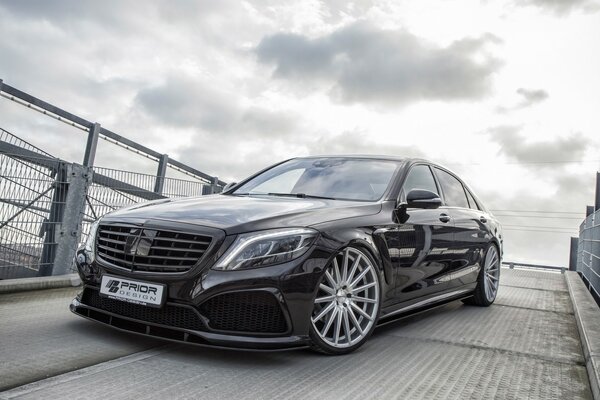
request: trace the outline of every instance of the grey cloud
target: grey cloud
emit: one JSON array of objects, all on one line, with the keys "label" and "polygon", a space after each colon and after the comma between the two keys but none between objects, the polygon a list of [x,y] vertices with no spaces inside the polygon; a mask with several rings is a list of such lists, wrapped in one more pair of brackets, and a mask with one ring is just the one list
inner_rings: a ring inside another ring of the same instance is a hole
[{"label": "grey cloud", "polygon": [[[490,34],[477,38],[468,38],[454,42],[446,47],[440,47],[424,40],[404,30],[382,30],[363,22],[358,22],[337,30],[330,34],[313,39],[297,34],[283,33],[263,38],[255,50],[260,62],[275,65],[273,76],[303,83],[329,84],[332,95],[343,102],[403,103],[421,100],[464,100],[481,98],[489,93],[492,75],[499,69],[502,63],[487,51],[487,45],[500,42],[498,38]],[[474,60],[479,56],[479,61]]]},{"label": "grey cloud", "polygon": [[544,166],[546,162],[569,161],[580,160],[585,155],[587,147],[589,144],[587,139],[580,133],[573,134],[565,138],[560,138],[550,141],[529,142],[525,136],[521,134],[521,127],[517,126],[500,126],[490,129],[488,132],[492,140],[500,145],[500,153],[516,161],[526,163],[539,163],[537,167]]},{"label": "grey cloud", "polygon": [[140,90],[134,102],[143,108],[143,110],[151,115],[156,119],[170,125],[183,127],[188,126],[198,126],[210,130],[222,131],[231,129],[232,117],[239,113],[239,105],[224,92],[217,90],[206,84],[188,78],[170,77],[163,84]]},{"label": "grey cloud", "polygon": [[517,2],[518,5],[532,5],[549,11],[557,15],[566,15],[576,10],[581,10],[585,12],[594,12],[600,10],[600,4],[595,0],[529,0],[524,2],[520,1]]},{"label": "grey cloud", "polygon": [[179,20],[197,18],[207,14],[227,10],[234,2],[223,0],[219,1],[201,0],[179,0],[175,2],[157,0],[140,2],[136,0],[55,0],[51,1],[41,0],[22,0],[18,1],[0,0],[0,5],[18,16],[28,18],[40,18],[60,24],[70,25],[90,22],[100,25],[109,25],[113,28],[117,25],[131,29],[136,26],[128,25],[133,21],[146,18],[170,20],[174,22]]},{"label": "grey cloud", "polygon": [[381,155],[386,155],[402,157],[423,157],[424,153],[418,148],[414,146],[403,146],[391,144],[383,144],[374,142],[372,138],[378,135],[357,131],[348,131],[337,135],[325,134],[312,141],[306,143],[306,147],[308,155],[343,155],[358,154]]},{"label": "grey cloud", "polygon": [[519,88],[516,92],[522,97],[522,101],[519,106],[521,108],[528,107],[535,104],[539,103],[545,100],[549,97],[548,93],[542,89],[531,89]]},{"label": "grey cloud", "polygon": [[141,90],[136,97],[134,104],[160,122],[170,126],[200,129],[218,135],[255,135],[255,137],[281,137],[289,135],[295,132],[300,122],[295,114],[285,111],[273,111],[257,106],[246,107],[242,105],[238,94],[229,92],[197,79],[179,76],[171,76],[163,84]]},{"label": "grey cloud", "polygon": [[548,99],[549,95],[546,90],[540,89],[532,89],[520,88],[516,90],[516,94],[519,96],[519,100],[515,104],[511,106],[500,106],[496,108],[496,111],[503,114],[527,108],[538,104]]}]

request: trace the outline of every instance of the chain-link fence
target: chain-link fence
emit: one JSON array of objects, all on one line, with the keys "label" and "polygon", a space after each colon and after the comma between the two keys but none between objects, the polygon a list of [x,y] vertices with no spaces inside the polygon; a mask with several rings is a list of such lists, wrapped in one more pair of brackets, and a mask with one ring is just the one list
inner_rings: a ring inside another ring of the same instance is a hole
[{"label": "chain-link fence", "polygon": [[[0,279],[58,274],[69,272],[76,245],[87,237],[91,222],[113,210],[139,202],[170,197],[183,197],[219,192],[226,182],[104,128],[98,123],[89,121],[33,96],[7,84],[0,79],[0,96],[86,133],[87,139],[83,161],[80,165],[62,160],[0,128]],[[94,165],[95,156],[99,139],[157,163],[157,170],[155,175],[99,167]],[[191,179],[178,179],[167,177],[167,168],[178,173]]]},{"label": "chain-link fence", "polygon": [[600,304],[600,208],[594,212],[587,216],[580,226],[580,230],[579,237],[577,255],[577,264],[576,269],[582,277],[588,288],[598,303]]},{"label": "chain-link fence", "polygon": [[55,222],[52,221],[52,204],[55,203],[54,211],[58,211],[65,203],[60,201],[65,182],[63,176],[57,174],[61,162],[42,150],[1,129],[0,130],[0,143],[2,147],[0,155],[0,234],[0,278],[19,276],[35,276],[48,266],[48,260],[52,259],[56,243],[53,235]]},{"label": "chain-link fence", "polygon": [[[63,161],[0,128],[0,279],[49,275],[69,271],[70,265],[69,258],[78,242],[86,239],[91,223],[107,213],[125,206],[145,201],[170,197],[182,197],[200,195],[214,190],[214,186],[203,180],[186,180],[99,167],[88,167]],[[156,187],[162,189],[157,193]]]}]

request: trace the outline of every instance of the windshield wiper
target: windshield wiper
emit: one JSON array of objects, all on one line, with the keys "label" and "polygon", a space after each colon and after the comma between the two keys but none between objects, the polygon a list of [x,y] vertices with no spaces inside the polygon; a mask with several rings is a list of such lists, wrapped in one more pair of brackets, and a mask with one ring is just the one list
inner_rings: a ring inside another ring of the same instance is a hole
[{"label": "windshield wiper", "polygon": [[290,197],[303,198],[324,199],[333,200],[337,200],[336,198],[323,196],[313,195],[302,193],[275,193],[271,192],[266,195],[273,196]]}]

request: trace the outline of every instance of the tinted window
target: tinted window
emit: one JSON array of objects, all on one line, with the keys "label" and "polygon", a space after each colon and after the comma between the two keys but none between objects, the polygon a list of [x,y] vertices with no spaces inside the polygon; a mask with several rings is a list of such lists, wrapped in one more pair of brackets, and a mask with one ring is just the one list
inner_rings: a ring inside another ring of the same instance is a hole
[{"label": "tinted window", "polygon": [[462,183],[453,176],[446,172],[442,170],[436,168],[436,173],[444,194],[445,200],[447,206],[453,206],[458,207],[469,208],[468,202],[465,193]]},{"label": "tinted window", "polygon": [[348,200],[374,201],[380,199],[389,185],[399,164],[393,161],[370,159],[324,158],[309,158],[307,159],[293,159],[278,165],[253,178],[235,190],[232,194],[241,195],[273,196],[291,194],[297,194],[317,196]]},{"label": "tinted window", "polygon": [[478,210],[480,209],[476,201],[469,191],[467,189],[466,191],[469,202],[470,208],[473,209]]},{"label": "tinted window", "polygon": [[425,165],[418,165],[411,168],[403,186],[402,195],[404,199],[412,189],[421,189],[428,190],[435,193],[439,195],[434,178],[429,167]]}]

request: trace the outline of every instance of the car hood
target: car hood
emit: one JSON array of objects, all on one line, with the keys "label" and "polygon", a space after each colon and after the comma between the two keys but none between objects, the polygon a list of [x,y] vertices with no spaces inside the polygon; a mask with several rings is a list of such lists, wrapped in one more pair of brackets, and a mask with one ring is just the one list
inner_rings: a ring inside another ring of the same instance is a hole
[{"label": "car hood", "polygon": [[310,226],[319,223],[360,216],[378,214],[381,210],[381,203],[299,198],[295,198],[268,196],[247,196],[211,195],[173,200],[166,199],[127,207],[111,213],[104,218],[108,220],[139,219],[146,220],[166,220],[187,223],[221,229],[228,234],[233,234],[256,230],[286,227]]}]

